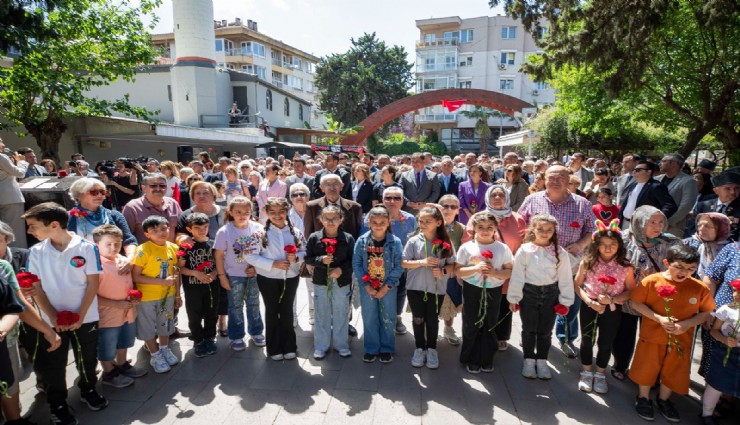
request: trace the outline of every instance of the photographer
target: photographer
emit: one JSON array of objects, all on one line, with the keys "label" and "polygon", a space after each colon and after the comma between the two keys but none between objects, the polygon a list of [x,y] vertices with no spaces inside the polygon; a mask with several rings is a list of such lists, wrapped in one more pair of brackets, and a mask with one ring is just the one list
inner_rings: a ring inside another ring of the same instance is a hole
[{"label": "photographer", "polygon": [[140,164],[129,160],[125,158],[121,158],[115,162],[117,173],[113,173],[112,177],[108,171],[101,176],[104,183],[111,189],[112,197],[112,202],[115,209],[120,210],[131,200],[140,197],[139,178],[138,173],[144,171]]},{"label": "photographer", "polygon": [[89,163],[84,160],[73,160],[68,162],[69,168],[72,172],[70,175],[74,176],[91,177],[101,177],[95,172],[90,170]]}]

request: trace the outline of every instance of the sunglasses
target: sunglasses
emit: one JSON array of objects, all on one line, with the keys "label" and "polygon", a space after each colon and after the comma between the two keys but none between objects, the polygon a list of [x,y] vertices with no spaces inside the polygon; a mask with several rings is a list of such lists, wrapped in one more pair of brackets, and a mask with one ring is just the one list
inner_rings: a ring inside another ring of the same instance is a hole
[{"label": "sunglasses", "polygon": [[149,184],[148,187],[153,188],[153,189],[158,188],[162,189],[167,188],[167,185],[165,184]]},{"label": "sunglasses", "polygon": [[507,168],[506,173],[511,173],[514,171],[512,169],[508,169]]},{"label": "sunglasses", "polygon": [[634,172],[647,171],[650,169],[646,168],[644,168],[638,167],[633,170]]},{"label": "sunglasses", "polygon": [[404,198],[400,197],[385,197],[384,200],[387,201],[400,201]]},{"label": "sunglasses", "polygon": [[442,208],[446,210],[454,210],[459,209],[459,207],[455,205],[442,205]]},{"label": "sunglasses", "polygon": [[303,197],[306,197],[307,195],[307,193],[303,192],[296,192],[290,195],[291,198]]},{"label": "sunglasses", "polygon": [[92,189],[88,191],[89,194],[93,196],[97,196],[102,195],[102,196],[106,196],[110,193],[105,189]]}]

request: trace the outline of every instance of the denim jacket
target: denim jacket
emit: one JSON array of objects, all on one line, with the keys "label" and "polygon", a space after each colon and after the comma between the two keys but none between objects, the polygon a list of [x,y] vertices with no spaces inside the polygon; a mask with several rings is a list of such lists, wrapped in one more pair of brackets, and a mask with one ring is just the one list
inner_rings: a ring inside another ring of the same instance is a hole
[{"label": "denim jacket", "polygon": [[[400,278],[403,273],[403,269],[401,266],[403,247],[399,238],[388,232],[386,238],[383,253],[385,275],[382,282],[392,288],[397,286]],[[359,237],[355,245],[352,263],[354,273],[359,282],[363,287],[370,284],[362,281],[362,277],[368,273],[368,259],[367,248],[370,241],[372,232],[368,231]]]}]

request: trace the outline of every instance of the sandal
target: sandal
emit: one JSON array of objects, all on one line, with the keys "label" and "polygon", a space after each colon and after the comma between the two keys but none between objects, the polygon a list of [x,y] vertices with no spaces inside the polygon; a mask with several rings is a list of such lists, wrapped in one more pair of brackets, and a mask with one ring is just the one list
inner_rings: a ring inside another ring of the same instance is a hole
[{"label": "sandal", "polygon": [[625,374],[621,372],[614,370],[616,369],[611,369],[611,374],[613,378],[619,381],[624,381],[625,377]]}]

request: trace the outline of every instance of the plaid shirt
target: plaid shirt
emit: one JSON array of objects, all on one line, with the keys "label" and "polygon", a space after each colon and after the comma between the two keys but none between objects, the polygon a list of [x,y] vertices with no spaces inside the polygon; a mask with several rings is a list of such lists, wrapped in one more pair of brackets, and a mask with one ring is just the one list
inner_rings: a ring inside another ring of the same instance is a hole
[{"label": "plaid shirt", "polygon": [[558,223],[556,230],[559,246],[566,247],[578,241],[585,235],[590,234],[596,230],[595,222],[596,218],[593,213],[591,203],[583,197],[569,194],[565,201],[555,204],[546,195],[546,191],[541,191],[530,195],[526,198],[518,211],[528,225],[536,214],[548,214],[554,216]]}]

